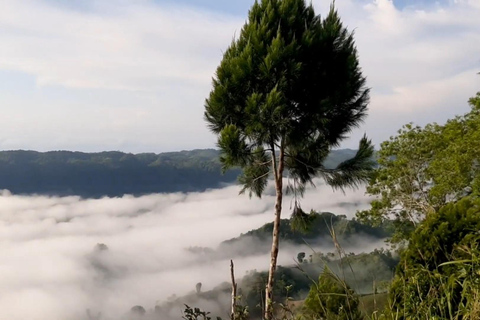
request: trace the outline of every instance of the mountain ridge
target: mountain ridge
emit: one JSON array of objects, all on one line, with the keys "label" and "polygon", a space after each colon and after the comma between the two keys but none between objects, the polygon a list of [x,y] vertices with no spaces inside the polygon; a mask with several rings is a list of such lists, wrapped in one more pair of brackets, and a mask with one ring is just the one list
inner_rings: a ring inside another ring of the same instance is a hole
[{"label": "mountain ridge", "polygon": [[[33,194],[55,196],[64,196],[75,195],[83,197],[99,198],[105,196],[116,197],[128,194],[137,196],[152,193],[191,192],[199,192],[220,187],[234,183],[241,172],[240,169],[232,169],[222,174],[221,165],[219,161],[219,151],[215,149],[195,149],[175,152],[155,153],[140,153],[136,154],[117,151],[107,151],[91,153],[65,150],[41,152],[30,150],[16,150],[0,151],[0,189],[6,189],[15,194],[28,195]],[[355,150],[347,149],[333,150],[325,162],[325,167],[331,167],[355,155]]]}]

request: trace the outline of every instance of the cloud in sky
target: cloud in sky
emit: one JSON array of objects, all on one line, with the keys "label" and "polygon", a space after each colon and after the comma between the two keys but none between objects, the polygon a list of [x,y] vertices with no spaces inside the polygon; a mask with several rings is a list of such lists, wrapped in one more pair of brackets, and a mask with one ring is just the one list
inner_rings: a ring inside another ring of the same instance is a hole
[{"label": "cloud in sky", "polygon": [[[156,152],[214,146],[215,137],[209,133],[203,120],[203,102],[209,91],[211,79],[224,51],[243,25],[246,15],[240,8],[249,7],[249,1],[243,1],[227,14],[225,4],[216,9],[215,1],[184,2],[87,0],[66,5],[58,1],[23,1],[1,0],[0,20],[2,49],[0,55],[0,149],[32,149],[41,150],[62,149],[92,151],[116,149],[133,152],[151,151]],[[414,4],[410,1],[393,2],[386,0],[365,1],[342,0],[335,3],[346,25],[355,32],[361,63],[372,91],[369,117],[362,128],[354,132],[354,138],[346,143],[345,147],[355,147],[357,138],[365,131],[378,144],[396,131],[404,123],[412,121],[422,124],[434,121],[442,122],[456,114],[468,112],[467,99],[480,88],[480,77],[476,75],[480,68],[480,7],[476,0]],[[318,13],[325,14],[329,4],[323,1],[313,1]]]},{"label": "cloud in sky", "polygon": [[[163,301],[173,294],[182,295],[193,290],[197,282],[202,282],[205,290],[209,290],[225,281],[229,281],[229,259],[235,259],[237,276],[241,277],[249,269],[265,270],[268,266],[268,256],[237,257],[199,262],[198,257],[185,249],[191,246],[200,246],[216,248],[221,241],[237,236],[272,220],[274,196],[267,194],[263,199],[250,199],[246,196],[238,196],[239,186],[232,186],[202,193],[180,194],[155,194],[139,197],[125,196],[121,198],[83,199],[75,197],[16,196],[5,192],[0,195],[0,300],[0,312],[3,318],[11,320],[84,319],[86,308],[103,312],[107,319],[115,319],[133,306],[140,304],[151,309],[157,300]],[[302,207],[352,216],[356,208],[361,209],[368,205],[364,190],[348,191],[345,195],[340,192],[334,192],[319,183],[318,190],[308,190]],[[284,246],[279,255],[280,264],[291,264],[299,249],[285,250]],[[93,249],[97,243],[104,243],[110,248],[100,256]],[[364,245],[356,250],[367,253],[373,248]],[[356,207],[345,207],[342,203],[347,201],[357,203]],[[288,216],[288,198],[286,198],[284,216]],[[312,250],[305,247],[304,252]]]}]

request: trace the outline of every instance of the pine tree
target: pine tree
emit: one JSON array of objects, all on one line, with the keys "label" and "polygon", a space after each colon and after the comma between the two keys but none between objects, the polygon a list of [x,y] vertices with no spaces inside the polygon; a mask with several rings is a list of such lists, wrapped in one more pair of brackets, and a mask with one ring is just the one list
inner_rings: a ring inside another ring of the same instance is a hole
[{"label": "pine tree", "polygon": [[[266,289],[265,319],[272,319],[272,302],[273,286],[278,254],[278,235],[284,191],[293,191],[296,197],[301,197],[307,184],[313,184],[313,179],[319,176],[334,188],[355,187],[366,180],[373,165],[371,158],[373,151],[371,143],[366,137],[362,138],[355,157],[342,163],[336,169],[325,169],[323,163],[331,149],[338,146],[351,130],[359,125],[366,115],[370,91],[365,86],[366,80],[361,71],[353,36],[343,25],[333,5],[325,18],[316,15],[312,5],[306,5],[305,0],[263,0],[253,5],[238,38],[234,40],[226,51],[213,79],[213,88],[205,104],[205,118],[211,130],[218,135],[218,145],[221,151],[221,161],[224,168],[239,166],[244,170],[238,181],[243,185],[242,191],[260,197],[268,183],[269,175],[273,175],[276,193],[275,213],[269,274]],[[294,216],[300,219],[306,219],[306,215],[295,200]],[[288,177],[292,183],[285,188],[283,182],[284,175]]]}]

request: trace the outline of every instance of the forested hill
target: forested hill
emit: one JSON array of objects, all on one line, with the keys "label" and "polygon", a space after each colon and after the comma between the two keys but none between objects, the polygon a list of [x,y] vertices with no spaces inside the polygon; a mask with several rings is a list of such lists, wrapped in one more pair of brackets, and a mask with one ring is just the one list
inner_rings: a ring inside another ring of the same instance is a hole
[{"label": "forested hill", "polygon": [[[155,154],[151,153],[134,154],[118,152],[87,153],[64,151],[39,152],[31,151],[0,151],[0,189],[7,189],[16,194],[71,195],[77,195],[85,197],[120,196],[127,194],[138,195],[161,192],[181,192],[202,191],[209,188],[218,188],[225,184],[235,182],[240,170],[229,170],[225,174],[221,174],[221,166],[218,159],[219,151],[212,149],[206,149]],[[335,150],[326,161],[325,166],[330,167],[354,155],[355,151],[349,149]]]},{"label": "forested hill", "polygon": [[[375,227],[361,223],[354,219],[352,220],[347,219],[346,216],[338,215],[328,212],[311,212],[308,217],[308,230],[299,231],[295,231],[293,227],[294,223],[292,219],[282,219],[280,223],[279,232],[280,242],[287,243],[294,245],[302,245],[306,243],[310,245],[316,245],[320,244],[333,246],[332,236],[331,232],[334,230],[336,239],[344,248],[349,247],[358,247],[362,241],[365,242],[373,242],[386,239],[392,236],[392,221],[386,220],[379,226]],[[273,229],[273,221],[258,228],[250,231],[235,238],[224,241],[220,244],[219,251],[234,252],[239,255],[250,255],[262,253],[268,253],[271,248],[271,236]]]}]

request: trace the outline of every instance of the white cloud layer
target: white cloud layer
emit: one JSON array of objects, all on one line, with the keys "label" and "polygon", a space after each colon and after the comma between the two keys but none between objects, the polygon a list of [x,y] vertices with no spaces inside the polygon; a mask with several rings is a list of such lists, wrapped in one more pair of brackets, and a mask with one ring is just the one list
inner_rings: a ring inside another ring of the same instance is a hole
[{"label": "white cloud layer", "polygon": [[[86,0],[84,10],[52,4],[55,2],[0,0],[0,39],[2,46],[0,55],[0,106],[0,149],[26,148],[39,150],[66,149],[92,151],[116,149],[134,152],[179,150],[214,146],[214,138],[208,131],[203,120],[203,103],[210,89],[210,81],[224,51],[245,20],[246,12],[241,16],[226,15],[183,5],[167,5],[150,0],[134,1]],[[467,99],[480,89],[480,77],[476,75],[480,68],[480,7],[477,0],[456,1],[446,5],[412,6],[400,10],[387,0],[364,1],[342,0],[335,3],[346,25],[355,31],[361,62],[372,91],[370,114],[365,124],[345,146],[354,148],[360,133],[366,132],[379,144],[406,122],[414,121],[421,124],[434,121],[442,122],[456,114],[468,112]],[[318,13],[327,13],[329,2],[313,1]]]},{"label": "white cloud layer", "polygon": [[[4,192],[0,198],[0,318],[12,320],[45,320],[84,319],[86,308],[103,312],[107,319],[116,319],[135,305],[142,305],[151,309],[157,300],[163,301],[173,294],[181,295],[193,290],[197,282],[202,282],[204,290],[209,290],[224,281],[229,281],[229,260],[204,261],[200,263],[197,257],[184,249],[193,246],[202,246],[216,248],[219,243],[271,221],[274,197],[268,194],[262,199],[249,199],[245,196],[238,196],[238,186],[233,186],[203,193],[179,194],[155,194],[139,197],[125,196],[121,198],[83,199],[76,197],[17,196]],[[322,211],[330,211],[340,214],[353,215],[356,209],[365,208],[368,200],[361,190],[349,192],[345,195],[321,186],[316,190],[309,190],[303,203],[303,209],[313,208]],[[243,258],[231,257],[235,259],[237,277],[244,275],[247,270],[268,268],[267,255]],[[281,264],[291,264],[299,249],[286,250],[284,246],[279,255]],[[100,257],[92,251],[97,243],[105,243],[110,249]],[[369,252],[372,248],[365,244],[358,251]],[[284,216],[288,216],[288,197],[285,201]],[[349,208],[341,202],[353,202]]]}]

